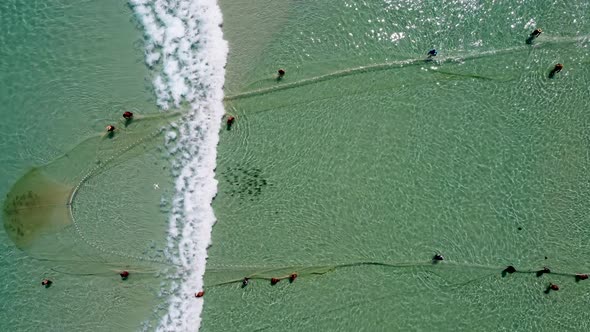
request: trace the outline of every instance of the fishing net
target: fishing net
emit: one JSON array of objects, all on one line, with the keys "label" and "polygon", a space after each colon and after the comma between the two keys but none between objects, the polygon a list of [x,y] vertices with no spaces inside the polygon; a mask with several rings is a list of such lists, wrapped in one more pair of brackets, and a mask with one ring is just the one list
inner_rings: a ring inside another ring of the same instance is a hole
[{"label": "fishing net", "polygon": [[73,273],[103,273],[117,268],[137,266],[150,266],[170,263],[164,258],[163,241],[158,242],[153,239],[161,238],[166,226],[166,190],[170,183],[154,183],[169,163],[162,148],[162,140],[172,121],[179,117],[178,113],[161,115],[139,116],[115,125],[117,129],[113,132],[88,138],[60,157],[46,165],[33,168],[15,183],[6,197],[3,209],[4,226],[9,238],[20,248],[36,259],[52,262],[53,267]]}]

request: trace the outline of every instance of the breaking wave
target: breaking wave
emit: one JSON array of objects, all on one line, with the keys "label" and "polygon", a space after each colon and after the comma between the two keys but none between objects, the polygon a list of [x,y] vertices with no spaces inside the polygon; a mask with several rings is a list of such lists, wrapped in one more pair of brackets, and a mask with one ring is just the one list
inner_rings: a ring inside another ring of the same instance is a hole
[{"label": "breaking wave", "polygon": [[158,106],[163,109],[189,107],[188,112],[167,137],[167,144],[174,158],[173,167],[176,178],[173,207],[169,222],[168,253],[173,261],[182,267],[171,277],[173,281],[167,305],[166,313],[159,323],[158,331],[196,331],[200,325],[203,300],[195,298],[194,293],[202,288],[208,248],[210,244],[212,227],[216,220],[211,205],[217,190],[217,182],[214,177],[219,130],[224,112],[223,105],[223,85],[228,47],[222,33],[222,16],[215,0],[130,0],[130,4],[142,25],[145,33],[146,63],[156,75],[153,81]]}]

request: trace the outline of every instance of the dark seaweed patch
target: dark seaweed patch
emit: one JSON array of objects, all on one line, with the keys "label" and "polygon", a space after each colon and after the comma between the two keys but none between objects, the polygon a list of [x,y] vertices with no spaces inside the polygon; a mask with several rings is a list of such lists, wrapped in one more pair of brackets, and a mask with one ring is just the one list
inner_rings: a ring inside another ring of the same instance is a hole
[{"label": "dark seaweed patch", "polygon": [[242,166],[238,167],[229,167],[225,170],[221,172],[221,176],[224,181],[229,184],[229,188],[225,193],[231,196],[236,196],[242,198],[248,198],[253,201],[262,194],[263,188],[267,186],[268,182],[264,177],[261,168],[249,168]]}]

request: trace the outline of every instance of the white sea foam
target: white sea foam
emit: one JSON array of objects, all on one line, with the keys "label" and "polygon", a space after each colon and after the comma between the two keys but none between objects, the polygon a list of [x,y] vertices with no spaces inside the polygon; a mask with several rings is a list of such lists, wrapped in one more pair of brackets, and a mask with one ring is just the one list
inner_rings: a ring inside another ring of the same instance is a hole
[{"label": "white sea foam", "polygon": [[190,112],[167,138],[167,143],[175,157],[173,168],[177,171],[176,191],[169,223],[169,251],[176,263],[182,265],[171,288],[167,312],[159,323],[158,331],[196,331],[200,324],[203,299],[196,299],[194,293],[202,289],[207,253],[207,248],[210,244],[212,227],[215,222],[211,202],[217,191],[217,182],[214,178],[218,135],[223,114],[223,96],[224,70],[228,49],[221,30],[222,16],[215,0],[129,0],[144,28],[146,43],[146,64],[158,74],[153,81],[158,104],[163,110],[190,104]]}]

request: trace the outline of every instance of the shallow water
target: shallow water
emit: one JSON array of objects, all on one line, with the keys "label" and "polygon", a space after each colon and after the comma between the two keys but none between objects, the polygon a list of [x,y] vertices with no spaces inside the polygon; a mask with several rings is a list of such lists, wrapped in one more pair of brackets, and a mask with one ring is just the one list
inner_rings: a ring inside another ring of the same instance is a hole
[{"label": "shallow water", "polygon": [[[2,32],[0,36],[0,72],[2,115],[0,149],[1,178],[0,191],[5,197],[16,182],[34,167],[39,167],[40,175],[19,189],[35,192],[55,206],[58,212],[50,217],[43,208],[9,211],[31,236],[30,241],[13,242],[4,228],[0,234],[2,282],[0,330],[87,331],[138,330],[147,321],[157,322],[162,314],[153,311],[165,300],[159,297],[163,279],[160,275],[167,266],[151,260],[163,260],[167,211],[162,199],[171,195],[172,180],[162,135],[152,136],[155,127],[145,126],[149,114],[157,112],[155,99],[146,78],[150,76],[143,62],[143,45],[140,31],[129,7],[122,1],[81,1],[74,5],[61,1],[4,1],[0,6]],[[90,175],[76,193],[72,206],[76,224],[69,218],[67,205],[71,190],[86,173]],[[137,120],[126,126],[120,115],[125,111],[134,111]],[[106,124],[113,124],[118,128],[113,138],[103,135]],[[118,274],[123,269],[131,270],[131,278],[123,283]],[[39,284],[44,277],[53,280],[52,287],[45,289]],[[133,149],[124,151],[124,146],[145,138]],[[55,196],[57,187],[65,189],[65,195]],[[52,186],[44,186],[39,179],[46,179]],[[159,190],[154,190],[153,183],[159,183]]]},{"label": "shallow water", "polygon": [[[0,58],[2,115],[0,148],[1,192],[6,195],[33,166],[43,166],[44,175],[60,185],[53,199],[78,186],[71,207],[72,218],[33,230],[31,243],[10,240],[10,231],[0,233],[2,271],[5,276],[1,299],[0,329],[7,330],[196,330],[204,302],[202,330],[587,330],[588,314],[584,311],[589,285],[574,280],[573,273],[588,272],[586,226],[588,187],[587,123],[584,108],[588,101],[588,4],[532,1],[481,3],[470,1],[429,2],[425,1],[323,2],[258,0],[222,3],[224,30],[231,47],[225,91],[227,112],[238,119],[232,130],[222,130],[215,176],[219,183],[214,217],[208,203],[216,191],[214,173],[225,45],[219,33],[220,18],[212,1],[137,1],[131,6],[119,1],[66,3],[62,1],[6,1],[1,6]],[[188,116],[167,133],[159,130],[166,122],[135,121],[127,127],[119,115],[129,109],[145,119],[158,108],[188,108]],[[205,282],[205,302],[192,294],[200,288],[210,227],[216,219]],[[41,208],[16,221],[43,224]],[[525,45],[526,36],[537,26],[545,31],[532,45]],[[547,75],[557,61],[566,68],[551,80]],[[103,135],[105,124],[120,127],[113,137]],[[440,55],[426,62],[426,51],[435,46]],[[275,72],[280,66],[288,70],[285,78],[277,82]],[[434,252],[445,254],[445,262],[431,264]],[[48,290],[38,284],[46,276],[55,282]],[[548,265],[553,273],[537,277],[535,271]],[[561,286],[559,292],[544,292],[551,281]],[[52,220],[71,210],[65,201]],[[47,190],[35,180],[31,187],[46,196]],[[125,268],[132,274],[125,282],[117,274]],[[251,276],[251,284],[241,289],[240,279]],[[500,273],[510,263],[519,273]],[[150,21],[147,9],[154,10],[160,20]],[[271,277],[284,278],[275,287],[268,283]],[[285,278],[295,272],[299,277],[291,284]]]},{"label": "shallow water", "polygon": [[[588,79],[587,4],[579,2],[557,12],[556,5],[533,1],[481,3],[460,1],[437,3],[414,1],[342,2],[332,1],[315,2],[286,1],[274,10],[261,1],[246,6],[261,8],[261,19],[245,32],[246,20],[235,10],[240,5],[223,3],[225,34],[230,42],[226,110],[237,118],[236,125],[221,134],[217,172],[220,189],[214,205],[217,218],[205,279],[207,292],[202,329],[206,331],[223,330],[511,330],[585,330],[588,315],[582,308],[589,284],[574,281],[573,273],[588,272],[586,234],[588,163],[585,106],[590,96],[583,83]],[[262,48],[252,51],[246,40],[272,27],[272,34]],[[299,279],[270,286],[269,278],[286,276],[298,271]],[[537,26],[545,32],[531,45],[524,44],[528,35]],[[566,68],[551,80],[547,75],[557,61]],[[426,62],[426,52],[434,46],[440,52],[436,58]],[[537,277],[533,272],[548,265],[554,273]],[[501,275],[506,265],[513,265],[522,273]],[[435,251],[445,254],[445,262],[431,264]],[[559,292],[544,293],[550,282],[561,285]],[[240,279],[248,275],[254,279],[245,289],[240,288]],[[278,82],[274,72],[282,66],[288,74]],[[284,19],[274,26],[275,16]]]}]

